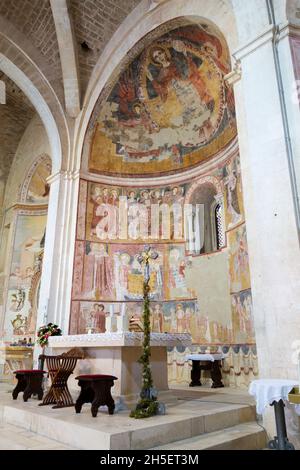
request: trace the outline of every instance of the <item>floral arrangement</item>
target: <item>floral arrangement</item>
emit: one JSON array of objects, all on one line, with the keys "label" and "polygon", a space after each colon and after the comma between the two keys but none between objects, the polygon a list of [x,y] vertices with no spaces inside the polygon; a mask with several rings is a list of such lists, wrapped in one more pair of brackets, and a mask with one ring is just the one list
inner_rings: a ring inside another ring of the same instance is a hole
[{"label": "floral arrangement", "polygon": [[58,326],[58,325],[51,323],[46,324],[48,325],[44,325],[39,328],[37,334],[37,342],[41,347],[47,346],[48,342],[48,338],[51,336],[60,336],[62,335],[62,331]]}]

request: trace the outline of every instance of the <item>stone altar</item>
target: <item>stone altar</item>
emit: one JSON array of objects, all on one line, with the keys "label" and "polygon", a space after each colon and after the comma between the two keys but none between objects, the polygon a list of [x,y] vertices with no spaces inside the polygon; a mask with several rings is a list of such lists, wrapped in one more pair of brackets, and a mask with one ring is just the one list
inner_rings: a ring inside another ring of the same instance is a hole
[{"label": "stone altar", "polygon": [[[85,359],[78,361],[75,371],[68,383],[70,390],[74,389],[79,392],[75,376],[83,374],[107,374],[118,377],[112,390],[112,396],[118,398],[128,406],[134,403],[140,391],[142,382],[141,371],[141,365],[137,362],[142,352],[143,333],[135,332],[127,332],[119,333],[110,333],[73,335],[49,337],[50,354],[60,354],[67,351],[71,348],[78,347],[85,351]],[[180,334],[160,333],[151,333],[151,360],[153,380],[154,385],[162,400],[167,394],[163,392],[168,392],[167,347],[182,346],[186,347],[191,346],[191,335],[187,333]]]}]

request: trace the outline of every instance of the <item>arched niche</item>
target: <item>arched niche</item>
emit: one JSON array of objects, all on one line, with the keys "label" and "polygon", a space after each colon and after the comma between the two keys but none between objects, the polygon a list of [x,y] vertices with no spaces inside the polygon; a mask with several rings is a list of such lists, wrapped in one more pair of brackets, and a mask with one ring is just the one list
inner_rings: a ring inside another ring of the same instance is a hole
[{"label": "arched niche", "polygon": [[[224,241],[224,215],[223,196],[221,190],[221,186],[217,178],[207,177],[199,180],[190,187],[186,197],[186,204],[190,205],[192,209],[192,225],[195,238],[196,238],[194,247],[190,250],[187,244],[187,249],[189,253],[197,255],[216,251],[223,247],[225,243],[220,243],[219,237]],[[218,223],[219,212],[215,212],[220,208],[221,217]],[[197,232],[199,238],[197,241]]]},{"label": "arched niche", "polygon": [[15,160],[11,171],[14,172],[15,166],[23,163],[23,180],[19,186],[19,192],[16,198],[16,202],[10,209],[9,220],[10,232],[7,242],[6,253],[6,281],[4,291],[3,317],[1,321],[1,328],[4,332],[5,341],[17,342],[25,338],[29,342],[33,340],[36,328],[43,260],[44,254],[49,194],[50,189],[47,180],[51,173],[51,159],[47,153],[42,153],[33,159],[30,150],[34,152],[34,145],[30,147],[31,133],[27,131],[19,144]]}]

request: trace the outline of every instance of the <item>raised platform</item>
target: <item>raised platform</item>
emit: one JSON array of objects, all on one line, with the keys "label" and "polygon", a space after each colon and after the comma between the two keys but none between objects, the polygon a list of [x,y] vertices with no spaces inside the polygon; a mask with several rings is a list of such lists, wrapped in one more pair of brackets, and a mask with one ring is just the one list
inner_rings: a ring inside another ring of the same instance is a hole
[{"label": "raised platform", "polygon": [[[140,392],[142,381],[142,365],[138,362],[142,353],[143,333],[133,332],[127,332],[117,333],[87,334],[58,336],[49,338],[49,348],[50,354],[62,354],[73,348],[81,348],[84,352],[86,358],[78,361],[73,376],[69,377],[68,384],[69,388],[77,392],[78,388],[77,382],[74,378],[78,375],[85,374],[105,374],[112,375],[118,378],[114,383],[112,393],[115,399],[126,407],[131,408],[136,402]],[[169,391],[168,380],[167,347],[184,346],[191,346],[191,335],[187,333],[180,334],[162,333],[151,333],[150,337],[151,351],[151,366],[153,381],[157,389],[168,403],[174,401]]]},{"label": "raised platform", "polygon": [[[76,415],[73,408],[55,410],[50,407],[38,407],[38,400],[30,400],[25,404],[20,398],[17,402],[12,401],[11,396],[7,391],[0,392],[0,415],[3,422],[20,427],[75,449],[116,450],[163,448],[177,449],[194,448],[214,448],[214,434],[216,441],[216,448],[222,448],[222,434],[225,448],[228,448],[228,442],[235,442],[235,448],[239,448],[239,443],[241,439],[241,448],[258,449],[265,446],[265,435],[262,429],[255,423],[255,408],[248,396],[244,396],[214,393],[210,389],[198,391],[180,388],[172,390],[178,399],[177,405],[168,406],[166,416],[158,416],[142,420],[130,419],[126,410],[109,416],[106,411],[99,411],[97,418],[92,418],[90,412],[90,406],[84,406],[80,415]],[[202,440],[202,447],[198,440]]]}]

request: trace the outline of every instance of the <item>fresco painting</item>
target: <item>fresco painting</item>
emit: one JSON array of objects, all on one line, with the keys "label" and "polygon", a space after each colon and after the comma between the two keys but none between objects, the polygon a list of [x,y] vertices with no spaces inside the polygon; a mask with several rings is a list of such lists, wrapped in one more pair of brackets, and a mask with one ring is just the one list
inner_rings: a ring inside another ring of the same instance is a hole
[{"label": "fresco painting", "polygon": [[[121,196],[126,198],[128,214],[128,223],[127,238],[122,238],[123,242],[139,243],[143,240],[141,236],[135,236],[131,227],[134,216],[130,215],[130,207],[136,204],[144,204],[148,210],[144,218],[148,220],[143,221],[143,215],[139,216],[146,225],[149,239],[157,240],[161,238],[163,227],[163,219],[160,215],[160,225],[157,232],[151,231],[151,205],[157,205],[161,208],[164,203],[169,207],[171,228],[169,238],[164,241],[174,240],[174,220],[172,208],[174,204],[184,205],[185,185],[181,185],[167,186],[163,188],[156,187],[148,188],[125,188],[114,186],[109,187],[105,185],[93,183],[89,183],[87,199],[85,199],[85,192],[80,199],[80,218],[78,222],[78,229],[82,234],[82,220],[86,217],[86,239],[93,241],[97,241],[102,240],[99,227],[103,224],[104,231],[108,231],[108,225],[104,225],[104,219],[107,217],[106,204],[119,208],[120,200]],[[119,240],[117,232],[116,237],[111,237],[109,241]],[[118,224],[118,216],[116,216],[116,221]],[[182,237],[178,240],[182,240]]]},{"label": "fresco painting", "polygon": [[[151,329],[156,332],[191,333],[193,345],[197,348],[200,344],[208,350],[226,344],[254,344],[248,252],[244,218],[238,156],[211,170],[210,176],[215,178],[224,189],[225,211],[227,234],[227,245],[223,248],[228,254],[228,271],[215,274],[225,276],[228,281],[228,294],[231,294],[232,308],[230,319],[223,322],[215,317],[215,311],[210,315],[201,311],[202,300],[200,291],[196,294],[189,286],[188,269],[193,260],[186,251],[184,240],[174,240],[172,230],[168,240],[134,240],[129,237],[123,240],[116,238],[103,242],[97,235],[97,226],[101,220],[98,208],[109,203],[117,208],[121,196],[127,196],[128,207],[137,203],[144,203],[148,209],[153,204],[163,204],[184,203],[190,187],[196,183],[197,179],[190,182],[173,185],[150,187],[125,187],[81,180],[75,256],[70,333],[85,333],[91,329],[102,333],[105,328],[105,317],[111,313],[111,307],[117,316],[124,307],[130,318],[140,319],[142,314],[142,297],[143,271],[136,257],[143,249],[146,242],[150,243],[159,254],[157,260],[151,261],[150,271],[151,299]],[[185,374],[185,355],[176,349],[176,377]],[[210,254],[203,254],[199,256],[210,256]]]},{"label": "fresco painting", "polygon": [[[131,302],[103,302],[73,301],[72,304],[70,327],[70,334],[75,334],[86,333],[91,329],[97,333],[105,332],[105,319],[113,310],[114,315],[118,316],[125,313],[129,318],[141,319],[143,310],[143,304],[141,301]],[[199,313],[197,301],[169,302],[160,302],[152,301],[150,307],[150,319],[151,331],[161,333],[167,332],[176,333],[192,332],[193,342],[197,342],[197,328],[201,320],[199,320]]]},{"label": "fresco painting", "polygon": [[114,295],[113,266],[113,262],[108,252],[108,245],[99,243],[87,242],[77,242],[75,250],[74,276],[73,287],[73,294],[74,298],[98,299],[102,298],[107,299],[112,299]]},{"label": "fresco painting", "polygon": [[246,228],[245,223],[236,229],[228,232],[228,241],[230,249],[229,260],[230,288],[232,293],[237,292],[250,288],[250,280],[249,261],[247,241],[246,232]]},{"label": "fresco painting", "polygon": [[[143,299],[143,270],[137,258],[143,249],[144,245],[132,244],[118,244],[114,243],[108,244],[88,241],[84,242],[76,241],[73,286],[73,298],[79,300],[137,300]],[[150,300],[163,300],[192,299],[196,297],[195,293],[188,285],[185,274],[187,260],[185,254],[184,244],[155,244],[155,249],[158,254],[157,259],[150,261]]]},{"label": "fresco painting", "polygon": [[24,188],[26,192],[26,203],[43,204],[48,204],[50,188],[50,186],[47,180],[51,173],[52,164],[49,156],[45,155],[39,160],[34,164],[28,176],[28,181],[25,182]]},{"label": "fresco painting", "polygon": [[235,226],[242,223],[244,219],[244,211],[242,193],[241,173],[240,166],[239,157],[230,160],[224,167],[223,170],[223,183],[225,187],[225,212],[226,226],[228,230],[233,228]]},{"label": "fresco painting", "polygon": [[[137,257],[143,250],[143,245],[112,245],[112,255],[114,262],[114,268],[116,287],[116,300],[137,300],[143,298],[143,288],[144,276],[143,269],[138,261]],[[150,299],[155,300],[164,299],[164,247],[156,244],[155,249],[158,255],[157,259],[151,259],[149,263],[150,267],[150,279],[149,283],[150,289]]]},{"label": "fresco painting", "polygon": [[45,211],[31,212],[22,211],[17,215],[9,278],[8,281],[8,291],[6,303],[6,312],[4,325],[5,337],[11,338],[15,336],[35,334],[36,320],[38,297],[39,282],[40,280],[45,238],[45,231],[47,216]]},{"label": "fresco painting", "polygon": [[185,253],[185,244],[180,245],[178,244],[176,245],[168,245],[168,271],[167,292],[168,298],[172,299],[189,298],[195,298],[196,296],[195,292],[189,288],[186,277],[186,273],[187,259]]},{"label": "fresco painting", "polygon": [[106,88],[111,90],[106,98],[100,97],[92,119],[94,126],[92,143],[89,162],[89,171],[97,173],[132,175],[144,175],[170,173],[196,165],[205,160],[226,146],[236,135],[234,99],[232,87],[226,84],[224,77],[231,69],[229,52],[224,39],[213,27],[206,24],[180,26],[164,34],[146,47],[119,75],[112,83],[108,83]]},{"label": "fresco painting", "polygon": [[249,289],[236,294],[231,295],[232,309],[232,321],[233,325],[234,341],[238,343],[255,343],[254,323],[252,309],[252,299],[251,290]]}]

